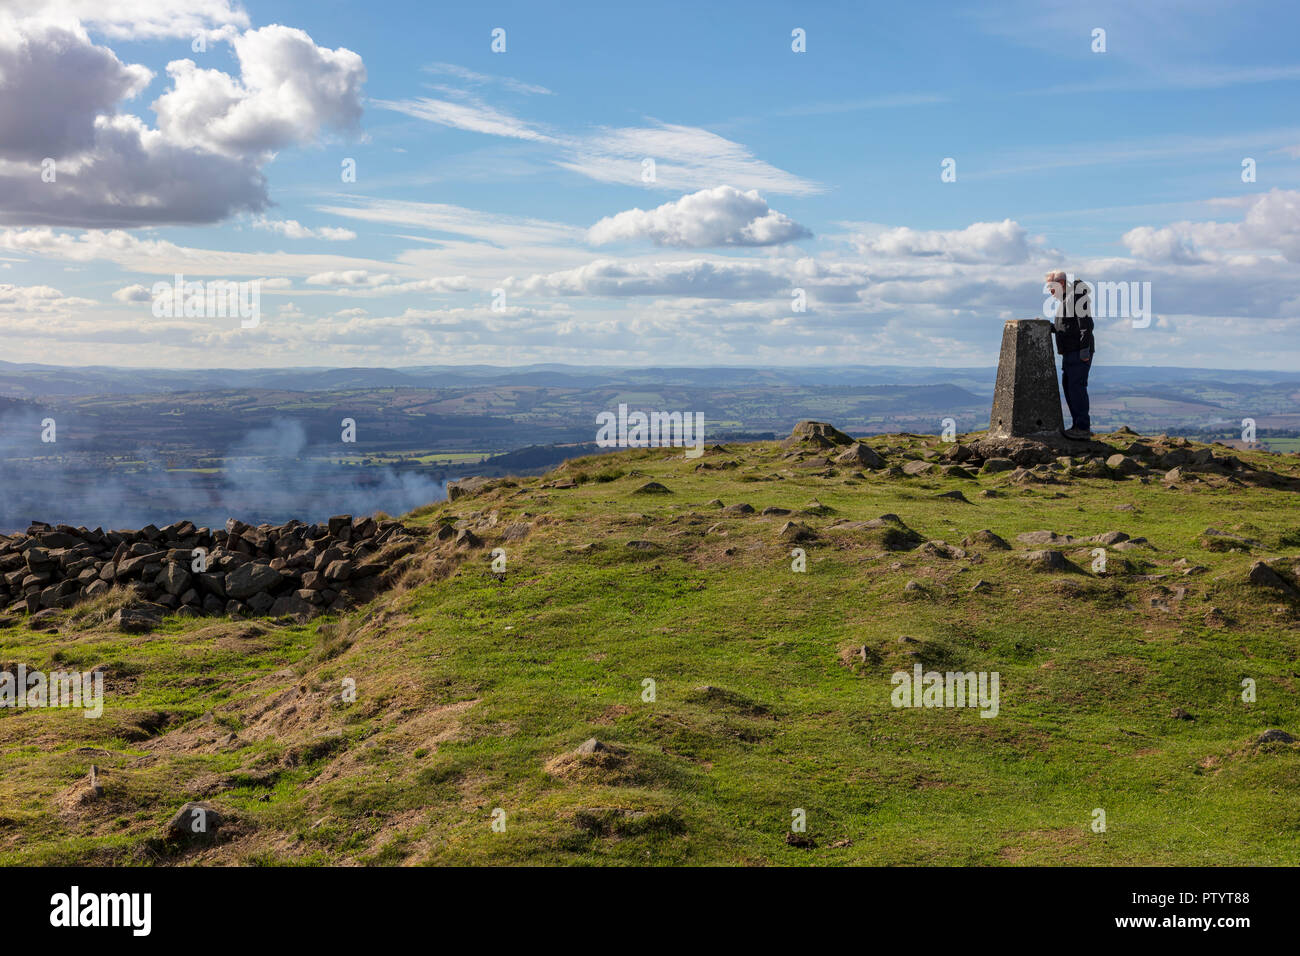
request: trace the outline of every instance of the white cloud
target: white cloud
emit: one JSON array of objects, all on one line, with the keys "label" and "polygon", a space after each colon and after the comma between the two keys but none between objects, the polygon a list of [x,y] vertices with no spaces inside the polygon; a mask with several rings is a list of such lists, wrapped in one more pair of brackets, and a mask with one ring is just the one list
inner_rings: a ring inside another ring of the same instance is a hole
[{"label": "white cloud", "polygon": [[222,28],[246,28],[249,24],[248,16],[236,0],[4,0],[7,12],[20,17],[39,17],[50,20],[79,21],[113,39],[150,39],[176,37],[190,37],[199,32],[205,33]]},{"label": "white cloud", "polygon": [[476,85],[499,85],[512,92],[528,95],[552,95],[552,91],[542,86],[519,81],[509,77],[484,74],[450,63],[432,63],[423,68],[426,72],[452,76],[461,81]]},{"label": "white cloud", "polygon": [[[722,182],[779,195],[811,195],[825,191],[823,186],[758,160],[746,147],[702,128],[662,123],[647,127],[607,128],[594,133],[560,134],[486,104],[473,95],[462,94],[455,100],[431,98],[374,101],[374,105],[447,127],[552,146],[560,153],[554,164],[597,181],[682,191],[713,187]],[[656,177],[651,184],[642,180],[643,160],[654,159]]]},{"label": "white cloud", "polygon": [[296,220],[270,220],[263,216],[255,219],[252,225],[256,228],[274,232],[291,239],[319,239],[331,241],[343,241],[352,240],[357,237],[355,232],[346,228],[325,226],[314,229],[304,226]]},{"label": "white cloud", "polygon": [[123,303],[146,302],[153,300],[150,290],[144,286],[139,284],[134,284],[122,288],[116,291],[112,295],[113,298]]},{"label": "white cloud", "polygon": [[292,145],[315,141],[326,128],[354,131],[362,112],[360,94],[367,75],[361,57],[346,48],[331,50],[317,46],[305,31],[273,24],[235,37],[232,42],[241,69],[238,79],[217,70],[201,69],[190,59],[173,61],[166,66],[174,87],[153,103],[161,131],[170,139],[226,155],[255,157]]},{"label": "white cloud", "polygon": [[466,291],[470,287],[466,276],[442,277],[403,281],[390,274],[378,274],[363,270],[346,270],[321,273],[308,277],[306,281],[308,285],[336,286],[334,293],[342,295],[369,294],[387,295],[414,292],[446,293]]},{"label": "white cloud", "polygon": [[763,246],[787,243],[812,236],[810,230],[772,209],[756,190],[742,192],[730,186],[724,185],[691,194],[648,211],[637,208],[604,218],[591,227],[587,236],[593,244],[600,245],[623,240],[648,239],[661,246],[696,248],[726,246]]},{"label": "white cloud", "polygon": [[954,262],[995,262],[1009,264],[1025,262],[1030,256],[1030,244],[1025,230],[1017,223],[1009,219],[1000,222],[978,222],[960,230],[916,230],[905,227],[873,227],[871,231],[855,235],[851,240],[856,249],[865,256],[936,258]]},{"label": "white cloud", "polygon": [[766,296],[789,291],[789,282],[780,269],[765,261],[734,259],[697,259],[648,263],[622,262],[610,259],[599,259],[575,269],[508,280],[504,288],[524,294],[609,297],[676,295],[704,298]]},{"label": "white cloud", "polygon": [[70,309],[87,307],[97,305],[93,300],[77,297],[67,296],[59,290],[46,285],[26,286],[0,283],[0,313],[7,315],[28,314],[46,314],[63,312]]},{"label": "white cloud", "polygon": [[1124,234],[1122,241],[1133,255],[1153,262],[1189,264],[1210,261],[1231,250],[1260,251],[1278,250],[1289,262],[1300,263],[1300,192],[1274,189],[1252,201],[1240,223],[1196,222],[1178,222],[1161,228],[1139,227]]},{"label": "white cloud", "polygon": [[[269,204],[261,167],[276,149],[315,141],[325,128],[353,129],[360,114],[360,87],[366,75],[360,58],[351,51],[319,49],[303,31],[275,25],[241,35],[228,31],[242,68],[238,79],[215,70],[198,70],[191,61],[175,61],[167,67],[174,86],[154,103],[160,126],[154,130],[133,114],[115,112],[118,104],[141,92],[152,74],[142,66],[123,64],[111,50],[94,43],[77,20],[17,19],[0,13],[0,71],[7,93],[0,101],[0,224],[109,227],[218,221],[238,211],[259,212]],[[232,13],[226,3],[194,3],[192,14],[204,23],[239,23],[242,13]],[[100,22],[131,30],[119,18],[148,7],[145,3],[105,3]],[[47,157],[56,161],[52,182],[38,163]],[[65,12],[87,10],[86,5],[71,3],[56,8]],[[141,36],[156,36],[146,14]],[[180,10],[169,0],[158,9]]]},{"label": "white cloud", "polygon": [[642,186],[642,160],[648,158],[655,160],[655,187],[680,191],[712,187],[721,182],[778,195],[811,195],[825,191],[822,185],[777,168],[758,159],[744,146],[701,128],[661,123],[655,126],[607,129],[592,135],[569,139],[565,145],[566,157],[557,161],[557,165],[598,181]]},{"label": "white cloud", "polygon": [[456,129],[496,136],[541,142],[554,142],[553,138],[527,122],[469,97],[460,102],[442,99],[423,97],[415,99],[395,101],[387,100],[373,100],[374,105],[433,123]]}]

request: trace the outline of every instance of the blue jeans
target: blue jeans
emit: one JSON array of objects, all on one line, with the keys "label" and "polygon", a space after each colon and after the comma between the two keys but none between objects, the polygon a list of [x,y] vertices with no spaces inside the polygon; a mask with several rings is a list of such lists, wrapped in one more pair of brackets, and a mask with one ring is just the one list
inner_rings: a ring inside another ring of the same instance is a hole
[{"label": "blue jeans", "polygon": [[1093,356],[1092,351],[1088,350],[1088,361],[1082,359],[1083,350],[1064,353],[1062,357],[1062,385],[1067,405],[1072,417],[1074,430],[1090,431],[1089,400],[1087,389],[1089,373]]}]

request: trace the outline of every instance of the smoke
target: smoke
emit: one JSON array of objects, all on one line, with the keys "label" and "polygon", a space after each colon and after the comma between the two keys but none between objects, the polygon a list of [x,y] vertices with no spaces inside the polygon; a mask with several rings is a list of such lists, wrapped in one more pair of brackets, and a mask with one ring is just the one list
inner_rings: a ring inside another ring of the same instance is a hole
[{"label": "smoke", "polygon": [[266,427],[254,429],[217,456],[223,459],[218,470],[180,470],[173,468],[152,448],[124,449],[90,448],[71,417],[57,414],[55,442],[41,442],[43,413],[24,410],[0,415],[0,534],[25,529],[32,520],[95,528],[137,528],[151,523],[160,526],[188,518],[198,526],[221,527],[229,516],[251,523],[281,523],[293,518],[317,523],[334,514],[366,515],[381,511],[395,516],[446,497],[445,483],[410,469],[336,462],[340,456],[363,457],[356,445],[311,445],[301,423],[279,418]]}]

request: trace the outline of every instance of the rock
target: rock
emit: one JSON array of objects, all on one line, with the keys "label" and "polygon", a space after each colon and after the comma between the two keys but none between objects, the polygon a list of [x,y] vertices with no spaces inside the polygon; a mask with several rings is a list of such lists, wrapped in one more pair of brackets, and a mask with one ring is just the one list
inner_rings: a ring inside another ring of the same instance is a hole
[{"label": "rock", "polygon": [[1300,592],[1276,571],[1263,561],[1255,561],[1249,571],[1247,579],[1251,585],[1276,590],[1290,597],[1300,597]]},{"label": "rock", "polygon": [[980,579],[973,584],[969,590],[973,593],[988,593],[992,591],[992,585],[986,580]]},{"label": "rock", "polygon": [[1165,473],[1163,480],[1168,483],[1175,483],[1184,479],[1185,475],[1181,467],[1174,467]]},{"label": "rock", "polygon": [[990,458],[985,460],[980,470],[980,474],[990,474],[1013,470],[1016,467],[1014,462],[1008,458]]},{"label": "rock", "polygon": [[1111,546],[1129,540],[1130,536],[1126,533],[1121,531],[1111,531],[1090,537],[1084,540],[1097,544],[1105,546]]},{"label": "rock", "polygon": [[904,592],[924,592],[924,588],[916,580],[908,580],[904,587]]},{"label": "rock", "polygon": [[1105,463],[1107,468],[1121,475],[1129,475],[1141,473],[1145,470],[1141,464],[1129,456],[1120,454],[1115,454],[1107,458]]},{"label": "rock", "polygon": [[582,755],[588,755],[602,753],[606,753],[618,755],[626,753],[626,749],[615,745],[606,744],[594,737],[587,739],[575,749],[575,753]]},{"label": "rock", "polygon": [[962,541],[963,546],[968,547],[979,545],[995,550],[1011,550],[1011,546],[1000,536],[987,529],[982,529]]},{"label": "rock", "polygon": [[1196,718],[1181,707],[1174,707],[1170,714],[1171,719],[1187,721],[1192,721]]},{"label": "rock", "polygon": [[448,501],[456,501],[463,497],[472,497],[492,488],[499,479],[483,476],[475,476],[452,481],[447,484]]},{"label": "rock", "polygon": [[1276,743],[1287,744],[1295,743],[1296,738],[1284,731],[1279,729],[1268,729],[1255,740],[1256,744]]},{"label": "rock", "polygon": [[276,599],[269,609],[269,614],[274,617],[291,616],[307,619],[316,613],[316,608],[308,601],[295,594],[282,596]]},{"label": "rock", "polygon": [[706,503],[706,507],[723,508],[725,504],[719,499],[715,498]]},{"label": "rock", "polygon": [[633,491],[633,494],[644,495],[652,494],[654,495],[671,494],[672,492],[664,485],[656,481],[649,481]]},{"label": "rock", "polygon": [[805,525],[788,520],[779,531],[779,535],[784,541],[796,543],[805,541],[814,540],[817,536],[815,531]]},{"label": "rock", "polygon": [[167,563],[155,582],[169,594],[178,595],[189,589],[191,577],[189,572],[176,563]]},{"label": "rock", "polygon": [[1254,549],[1259,549],[1263,547],[1262,543],[1257,540],[1236,535],[1221,531],[1213,527],[1208,527],[1203,533],[1203,538],[1200,543],[1203,549],[1216,552],[1236,550],[1248,551]]},{"label": "rock", "polygon": [[128,606],[120,609],[113,615],[111,622],[117,629],[126,633],[146,633],[153,630],[162,624],[161,615],[145,608]]},{"label": "rock", "polygon": [[804,420],[797,423],[784,443],[787,447],[796,444],[805,444],[820,448],[829,448],[852,443],[854,440],[828,423],[809,420]]},{"label": "rock", "polygon": [[228,597],[241,600],[278,585],[282,580],[280,572],[270,568],[268,564],[254,561],[242,565],[227,574],[224,584]]},{"label": "rock", "polygon": [[627,542],[626,547],[630,549],[649,552],[660,550],[660,545],[652,541],[634,539]]},{"label": "rock", "polygon": [[1024,544],[1037,545],[1054,545],[1065,546],[1073,543],[1074,538],[1067,534],[1063,535],[1052,531],[1044,530],[1035,532],[1023,533],[1017,536],[1017,540]]},{"label": "rock", "polygon": [[332,561],[326,568],[323,574],[324,579],[332,585],[348,580],[353,576],[356,569],[354,562],[346,559]]},{"label": "rock", "polygon": [[470,529],[466,528],[461,530],[456,534],[455,543],[456,547],[478,548],[483,546],[483,542],[481,538],[475,534]]},{"label": "rock", "polygon": [[902,466],[902,470],[905,475],[916,476],[929,473],[936,467],[932,463],[922,460],[913,460],[907,462]]},{"label": "rock", "polygon": [[224,823],[224,817],[207,801],[186,802],[170,820],[167,825],[167,833],[169,837],[177,839],[195,839],[215,833]]},{"label": "rock", "polygon": [[773,506],[768,506],[762,510],[761,515],[766,516],[786,516],[792,513],[791,509],[784,508]]},{"label": "rock", "polygon": [[879,469],[885,467],[886,463],[882,457],[867,445],[861,442],[855,442],[848,448],[833,458],[835,464],[853,467],[862,467],[872,469]]},{"label": "rock", "polygon": [[755,510],[752,506],[746,503],[738,503],[724,508],[722,513],[730,515],[746,515],[753,514]]},{"label": "rock", "polygon": [[1021,557],[1023,561],[1033,569],[1049,571],[1063,571],[1068,569],[1069,565],[1063,554],[1059,551],[1053,550],[1036,550],[1024,553]]},{"label": "rock", "polygon": [[969,504],[970,503],[960,490],[953,490],[934,495],[933,497],[939,499],[949,499]]}]

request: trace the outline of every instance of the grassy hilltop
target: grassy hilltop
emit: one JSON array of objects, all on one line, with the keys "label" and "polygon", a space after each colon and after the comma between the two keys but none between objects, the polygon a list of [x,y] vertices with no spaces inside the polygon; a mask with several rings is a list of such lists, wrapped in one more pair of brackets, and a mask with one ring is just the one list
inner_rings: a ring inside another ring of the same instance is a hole
[{"label": "grassy hilltop", "polygon": [[[1239,463],[1168,472],[1159,461],[1172,448],[1207,459],[1206,446],[1106,437],[1132,464],[1110,469],[1080,457],[1028,470],[945,468],[952,447],[932,437],[887,434],[866,441],[886,467],[834,462],[843,449],[771,442],[712,449],[694,461],[675,449],[636,450],[569,462],[547,476],[491,482],[405,518],[435,532],[393,572],[398,584],[365,609],[308,622],[170,618],[150,635],[119,634],[107,621],[130,596],[120,590],[69,610],[54,630],[31,631],[21,615],[0,620],[0,662],[47,670],[106,668],[106,712],[94,721],[73,710],[0,710],[0,864],[1300,864],[1300,743],[1258,741],[1272,727],[1300,737],[1300,511],[1296,508],[1300,458],[1237,451]],[[999,672],[1000,713],[988,720],[972,709],[894,709],[890,675],[920,662],[926,670]],[[169,838],[166,824],[185,801],[206,801],[220,823],[204,838]],[[793,810],[806,812],[807,832],[791,834]],[[792,571],[792,548],[806,552],[806,573]],[[492,549],[505,549],[505,574],[493,573]],[[1094,809],[1105,810],[1106,832],[1093,832]],[[1242,701],[1244,678],[1255,681],[1256,701]],[[1106,541],[1106,574],[1091,568]]]}]

